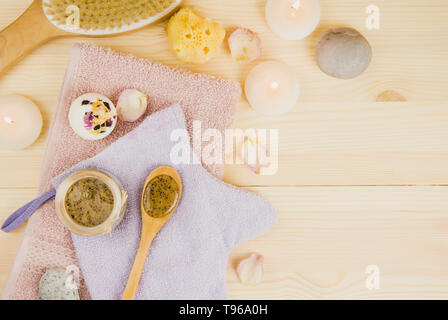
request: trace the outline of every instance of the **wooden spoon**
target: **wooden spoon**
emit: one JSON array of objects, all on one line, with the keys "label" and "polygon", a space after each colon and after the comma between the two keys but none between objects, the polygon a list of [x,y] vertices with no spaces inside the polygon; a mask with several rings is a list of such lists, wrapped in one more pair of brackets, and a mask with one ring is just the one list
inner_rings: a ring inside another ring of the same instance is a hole
[{"label": "wooden spoon", "polygon": [[[146,179],[143,188],[141,202],[142,226],[141,240],[127,284],[122,297],[122,300],[130,300],[134,299],[138,287],[148,251],[155,236],[172,215],[178,204],[182,193],[182,182],[178,173],[174,168],[167,166],[161,166],[152,171]],[[161,175],[167,175],[174,179],[178,186],[178,194],[177,199],[170,212],[164,216],[156,218],[152,217],[145,211],[144,204],[144,193],[150,181],[154,178]]]}]

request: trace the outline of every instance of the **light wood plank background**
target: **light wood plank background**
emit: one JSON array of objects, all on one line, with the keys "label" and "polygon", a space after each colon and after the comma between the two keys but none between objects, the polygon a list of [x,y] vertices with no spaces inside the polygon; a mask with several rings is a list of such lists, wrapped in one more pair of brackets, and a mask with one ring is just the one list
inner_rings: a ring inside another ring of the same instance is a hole
[{"label": "light wood plank background", "polygon": [[[234,249],[229,260],[228,273],[229,297],[242,299],[259,298],[310,299],[325,298],[448,298],[448,103],[448,64],[446,60],[448,53],[448,3],[444,0],[417,1],[387,0],[321,0],[322,16],[320,26],[310,37],[301,41],[282,41],[269,30],[264,21],[264,0],[186,0],[185,4],[230,28],[239,24],[259,32],[263,42],[263,60],[277,59],[292,65],[301,81],[303,92],[299,103],[292,112],[280,117],[264,117],[254,112],[242,96],[235,122],[237,128],[279,128],[279,172],[273,176],[256,176],[243,166],[226,166],[225,180],[263,195],[271,201],[279,214],[279,222],[271,231]],[[0,79],[0,95],[14,93],[27,95],[41,107],[45,122],[43,134],[32,147],[18,152],[0,151],[0,223],[20,205],[34,198],[49,124],[68,58],[70,45],[76,41],[87,41],[131,53],[173,66],[177,65],[196,72],[205,72],[242,82],[249,71],[257,62],[246,64],[232,62],[225,45],[221,54],[205,66],[182,65],[168,49],[164,22],[127,35],[101,39],[73,38],[57,39],[34,51]],[[337,80],[324,75],[316,65],[313,50],[319,35],[329,27],[352,26],[362,32],[372,44],[374,52],[372,64],[362,76],[352,80]],[[245,287],[239,283],[234,268],[238,261],[254,250],[265,255],[265,279],[258,287]],[[22,227],[10,234],[0,233],[0,289],[4,285],[24,231]],[[0,28],[4,27],[22,12],[31,1],[27,0],[3,0],[0,4]],[[381,30],[367,30],[365,26],[365,8],[372,3],[379,6],[381,13]],[[365,267],[373,264],[381,268],[380,290],[368,290],[365,285]],[[380,94],[389,89],[405,98],[406,102],[376,102]]]}]

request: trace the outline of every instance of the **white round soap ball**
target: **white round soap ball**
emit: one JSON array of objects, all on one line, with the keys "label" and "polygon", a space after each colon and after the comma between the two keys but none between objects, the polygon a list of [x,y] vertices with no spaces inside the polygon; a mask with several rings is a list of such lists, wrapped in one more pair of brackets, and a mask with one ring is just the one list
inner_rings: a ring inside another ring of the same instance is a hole
[{"label": "white round soap ball", "polygon": [[117,103],[117,110],[119,118],[124,121],[131,122],[136,121],[143,116],[146,111],[147,107],[147,96],[143,93],[135,89],[126,89],[121,93]]},{"label": "white round soap ball", "polygon": [[89,140],[98,140],[107,137],[115,128],[117,121],[117,111],[112,101],[105,96],[98,93],[87,93],[77,97],[72,103],[69,112],[69,121],[74,132],[84,139]]},{"label": "white round soap ball", "polygon": [[316,54],[317,62],[321,70],[325,73],[336,78],[347,79],[356,77],[365,71],[371,62],[372,56],[372,50],[370,45],[363,35],[356,30],[351,28],[330,29],[323,34],[318,42],[316,49]]}]

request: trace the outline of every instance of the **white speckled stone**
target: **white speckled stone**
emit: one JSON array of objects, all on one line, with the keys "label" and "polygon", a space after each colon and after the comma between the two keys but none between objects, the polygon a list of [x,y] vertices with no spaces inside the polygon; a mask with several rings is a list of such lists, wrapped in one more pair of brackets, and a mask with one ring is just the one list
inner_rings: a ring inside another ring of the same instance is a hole
[{"label": "white speckled stone", "polygon": [[79,300],[80,298],[77,289],[72,289],[67,287],[66,283],[67,279],[70,275],[64,269],[58,268],[47,270],[40,280],[39,285],[39,295],[42,300]]}]

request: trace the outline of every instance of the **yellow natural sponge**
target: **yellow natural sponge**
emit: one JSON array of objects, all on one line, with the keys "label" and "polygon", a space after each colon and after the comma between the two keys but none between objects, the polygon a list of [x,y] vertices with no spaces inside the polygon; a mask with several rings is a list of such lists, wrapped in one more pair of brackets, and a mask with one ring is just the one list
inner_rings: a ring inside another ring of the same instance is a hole
[{"label": "yellow natural sponge", "polygon": [[178,57],[178,58],[187,63],[201,64],[208,61],[219,52],[220,47],[225,35],[225,29],[221,24],[214,22],[209,19],[198,16],[192,10],[184,8],[172,16],[168,24],[168,34],[170,45],[172,49]]}]

